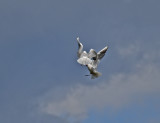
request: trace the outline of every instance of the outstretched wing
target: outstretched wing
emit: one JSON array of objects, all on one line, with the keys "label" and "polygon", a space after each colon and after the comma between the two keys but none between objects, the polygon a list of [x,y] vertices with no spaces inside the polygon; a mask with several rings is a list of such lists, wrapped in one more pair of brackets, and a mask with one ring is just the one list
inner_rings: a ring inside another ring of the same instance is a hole
[{"label": "outstretched wing", "polygon": [[101,50],[97,53],[98,57],[99,60],[103,58],[105,54],[108,49],[108,46],[107,46]]},{"label": "outstretched wing", "polygon": [[80,57],[83,50],[83,46],[81,42],[79,41],[79,37],[77,37],[78,47],[78,49],[77,56]]}]

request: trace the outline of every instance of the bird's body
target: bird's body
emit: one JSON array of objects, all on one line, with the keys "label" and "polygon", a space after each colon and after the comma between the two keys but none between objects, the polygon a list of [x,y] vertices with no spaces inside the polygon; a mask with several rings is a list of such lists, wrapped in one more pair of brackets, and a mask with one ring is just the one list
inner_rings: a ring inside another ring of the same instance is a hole
[{"label": "bird's body", "polygon": [[83,46],[81,42],[79,41],[79,37],[77,38],[78,46],[79,48],[77,53],[78,59],[77,61],[79,64],[87,66],[87,67],[90,72],[90,73],[92,76],[91,78],[93,79],[98,77],[101,76],[101,73],[96,70],[98,65],[100,61],[104,56],[106,52],[108,49],[108,47],[107,46],[101,50],[97,53],[94,49],[90,49],[89,53],[88,53],[85,51],[83,51]]}]

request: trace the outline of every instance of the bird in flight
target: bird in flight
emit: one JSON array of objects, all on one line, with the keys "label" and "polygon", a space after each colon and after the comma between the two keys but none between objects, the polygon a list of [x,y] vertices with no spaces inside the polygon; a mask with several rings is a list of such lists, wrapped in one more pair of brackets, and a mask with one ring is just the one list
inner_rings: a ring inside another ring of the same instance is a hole
[{"label": "bird in flight", "polygon": [[98,77],[101,76],[101,73],[97,71],[97,68],[100,61],[104,56],[107,50],[108,50],[108,46],[105,47],[97,53],[94,49],[90,49],[89,53],[88,53],[85,51],[83,51],[83,46],[81,42],[79,41],[79,37],[77,37],[78,46],[78,50],[77,54],[78,58],[77,62],[82,65],[85,65],[88,69],[90,73],[91,74],[89,75],[85,75],[88,76],[92,75],[91,76],[92,80],[93,79]]}]

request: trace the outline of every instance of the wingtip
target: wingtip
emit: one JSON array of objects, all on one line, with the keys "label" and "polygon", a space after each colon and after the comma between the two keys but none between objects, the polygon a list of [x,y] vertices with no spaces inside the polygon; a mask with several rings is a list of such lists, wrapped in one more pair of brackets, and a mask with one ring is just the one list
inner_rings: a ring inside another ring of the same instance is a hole
[{"label": "wingtip", "polygon": [[79,41],[79,37],[77,37],[77,41]]}]

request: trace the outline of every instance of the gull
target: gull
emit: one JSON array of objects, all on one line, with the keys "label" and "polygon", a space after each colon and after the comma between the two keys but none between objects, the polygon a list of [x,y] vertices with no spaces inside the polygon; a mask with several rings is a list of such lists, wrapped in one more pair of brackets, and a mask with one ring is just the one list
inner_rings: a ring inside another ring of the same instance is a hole
[{"label": "gull", "polygon": [[94,49],[90,49],[89,53],[88,53],[85,51],[83,51],[83,46],[81,42],[79,41],[79,37],[77,37],[78,46],[78,50],[77,54],[78,58],[77,62],[82,65],[85,65],[88,69],[90,73],[91,74],[90,75],[86,75],[84,76],[89,76],[91,75],[91,78],[93,79],[98,77],[101,76],[101,73],[96,70],[100,61],[104,56],[107,50],[108,50],[108,46],[107,46],[101,50],[97,53]]}]

